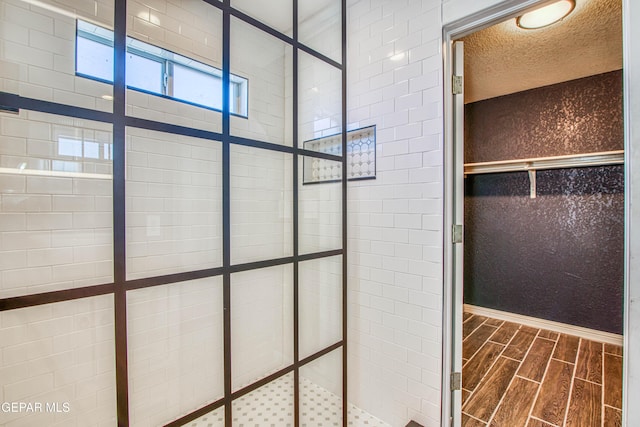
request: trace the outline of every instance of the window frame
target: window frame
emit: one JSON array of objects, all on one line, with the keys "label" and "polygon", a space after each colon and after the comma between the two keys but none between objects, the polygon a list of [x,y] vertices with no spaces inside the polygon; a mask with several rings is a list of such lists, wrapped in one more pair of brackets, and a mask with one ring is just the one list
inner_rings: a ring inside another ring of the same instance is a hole
[{"label": "window frame", "polygon": [[[225,100],[221,100],[221,109],[185,99],[173,96],[174,75],[173,70],[175,65],[179,66],[215,79],[222,79],[222,70],[218,68],[152,44],[127,36],[126,53],[157,62],[162,63],[161,85],[162,93],[158,93],[127,84],[126,88],[135,91],[175,101],[218,112],[222,112]],[[229,108],[231,116],[248,119],[249,103],[248,78],[231,73],[230,78],[230,87]],[[80,19],[76,19],[75,56],[75,75],[81,77],[113,85],[113,77],[109,80],[79,71],[78,66],[78,39],[82,38],[97,43],[107,46],[113,51],[114,47],[114,40],[92,33],[80,28],[79,22],[113,33],[113,31],[108,29]],[[183,62],[157,55],[131,45],[132,42],[157,50],[158,49],[169,56],[175,56],[202,65],[199,68]],[[206,68],[216,70],[210,73]]]}]

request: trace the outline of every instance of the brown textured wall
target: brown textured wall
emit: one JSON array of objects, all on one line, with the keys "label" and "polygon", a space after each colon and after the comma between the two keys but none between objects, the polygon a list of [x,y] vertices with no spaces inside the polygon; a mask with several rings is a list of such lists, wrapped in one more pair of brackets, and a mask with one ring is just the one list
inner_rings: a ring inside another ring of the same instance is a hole
[{"label": "brown textured wall", "polygon": [[[543,171],[537,171],[537,198],[530,199],[528,174],[524,172],[472,175],[465,179],[464,299],[466,303],[616,333],[622,333],[624,206],[624,171],[622,165]],[[502,160],[615,150],[623,148],[621,72],[614,72],[480,102],[467,106],[465,153],[467,162]]]},{"label": "brown textured wall", "polygon": [[605,73],[465,105],[465,128],[473,130],[465,132],[465,162],[469,163],[574,154],[623,149],[622,92],[622,70]]}]

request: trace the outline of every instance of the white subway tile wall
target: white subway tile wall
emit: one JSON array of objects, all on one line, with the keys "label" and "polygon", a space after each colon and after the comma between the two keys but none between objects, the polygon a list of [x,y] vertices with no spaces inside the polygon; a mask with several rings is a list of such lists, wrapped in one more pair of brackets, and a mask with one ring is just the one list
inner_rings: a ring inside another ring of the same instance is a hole
[{"label": "white subway tile wall", "polygon": [[340,341],[342,336],[342,256],[326,258],[301,262],[299,266],[299,310],[301,314],[299,321],[299,350],[301,359],[309,356]]},{"label": "white subway tile wall", "polygon": [[0,362],[0,401],[11,403],[30,403],[33,411],[1,411],[0,423],[7,427],[44,425],[59,427],[74,425],[93,426],[112,426],[116,424],[116,410],[113,297],[108,295],[0,312],[0,340],[2,344]]},{"label": "white subway tile wall", "polygon": [[232,145],[230,154],[231,172],[231,263],[236,264],[289,256],[293,255],[293,231],[292,208],[293,210],[292,159],[291,154],[249,147]]},{"label": "white subway tile wall", "polygon": [[[302,172],[305,159],[302,155],[299,159],[299,218],[299,250],[301,254],[340,249],[342,245],[342,184],[338,182],[302,185]],[[326,161],[332,163],[341,168],[340,162]]]},{"label": "white subway tile wall", "polygon": [[0,220],[0,298],[112,282],[112,171],[111,150],[112,144],[111,125],[41,113],[22,111],[17,115],[1,115],[0,120],[0,193],[2,210]]},{"label": "white subway tile wall", "polygon": [[113,26],[114,7],[112,0],[99,0],[92,2],[71,2],[48,0],[33,2],[17,0],[0,0],[0,26],[3,30],[0,34],[0,90],[28,97],[104,111],[112,111],[112,102],[101,97],[113,95],[112,85],[75,76],[75,61],[76,17],[110,28]]},{"label": "white subway tile wall", "polygon": [[232,74],[249,78],[248,118],[231,116],[230,134],[253,139],[290,146],[292,145],[292,64],[292,47],[267,33],[232,17],[231,24],[231,52],[230,65]]},{"label": "white subway tile wall", "polygon": [[232,371],[232,387],[234,391],[248,385],[293,363],[293,269],[291,264],[231,274],[231,347],[233,356]]},{"label": "white subway tile wall", "polygon": [[127,295],[127,312],[129,396],[131,424],[137,426],[152,426],[163,425],[224,396],[223,357],[223,322],[222,277],[214,277],[131,291]]},{"label": "white subway tile wall", "polygon": [[308,0],[299,2],[298,16],[299,30],[299,40],[316,51],[339,63],[342,63],[342,45],[341,0],[334,0],[312,1]]},{"label": "white subway tile wall", "polygon": [[131,279],[218,267],[222,265],[222,144],[218,142],[127,127],[126,146],[127,177],[126,182],[127,278]]},{"label": "white subway tile wall", "polygon": [[340,70],[304,52],[299,52],[299,87],[298,120],[299,125],[298,134],[300,147],[302,147],[302,142],[321,137],[339,134],[342,130],[342,100],[341,85],[342,78]]},{"label": "white subway tile wall", "polygon": [[414,0],[398,1],[348,0],[348,130],[377,124],[377,179],[372,181],[350,182],[348,194],[349,252],[349,401],[392,425],[404,425],[412,419],[426,426],[440,426],[442,263],[442,75],[440,0]]}]

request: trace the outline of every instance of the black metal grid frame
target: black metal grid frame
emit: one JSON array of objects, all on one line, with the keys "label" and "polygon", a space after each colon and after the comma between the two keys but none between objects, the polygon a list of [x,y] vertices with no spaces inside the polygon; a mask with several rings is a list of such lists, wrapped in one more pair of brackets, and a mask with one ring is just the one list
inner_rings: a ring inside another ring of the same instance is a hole
[{"label": "black metal grid frame", "polygon": [[[223,277],[224,333],[224,397],[166,425],[179,426],[194,420],[209,412],[225,406],[225,427],[232,427],[232,401],[292,372],[294,376],[294,425],[298,427],[300,423],[299,369],[335,350],[342,349],[342,425],[347,426],[347,216],[346,112],[347,77],[346,69],[346,0],[341,0],[342,64],[298,42],[298,0],[293,0],[293,37],[285,35],[254,18],[231,7],[230,0],[201,0],[223,11],[223,96],[222,133],[208,131],[128,116],[126,112],[126,84],[125,80],[127,0],[114,0],[114,58],[113,109],[111,113],[31,98],[0,91],[0,104],[2,111],[14,113],[22,109],[113,124],[113,254],[114,282],[110,283],[6,298],[0,298],[0,311],[5,311],[110,294],[114,296],[115,371],[118,426],[129,426],[128,366],[127,359],[127,291],[217,276]],[[220,267],[131,280],[126,280],[126,192],[125,188],[126,152],[125,140],[127,127],[144,129],[204,139],[222,143],[223,199],[223,265]],[[231,15],[293,46],[293,147],[230,135],[230,113],[228,106],[230,71],[230,19]],[[230,220],[230,144],[264,149],[292,154],[293,192],[293,255],[289,257],[232,265],[230,257],[231,249]],[[289,264],[293,265],[293,315],[294,363],[233,393],[231,385],[231,273]],[[301,255],[299,251],[298,187],[299,155],[342,162],[342,247],[332,250]],[[298,141],[298,54],[300,50],[336,68],[341,72],[342,96],[342,155],[338,156],[304,149]],[[299,263],[305,261],[330,257],[342,255],[342,339],[306,358],[300,360],[299,347]]]}]

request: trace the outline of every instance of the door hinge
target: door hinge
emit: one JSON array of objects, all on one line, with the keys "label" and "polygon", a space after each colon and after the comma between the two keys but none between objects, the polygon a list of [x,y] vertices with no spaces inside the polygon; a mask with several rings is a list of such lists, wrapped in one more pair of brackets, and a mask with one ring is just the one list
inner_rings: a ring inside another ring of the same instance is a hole
[{"label": "door hinge", "polygon": [[463,92],[463,76],[459,75],[453,75],[452,78],[452,93],[455,95],[462,94]]},{"label": "door hinge", "polygon": [[454,372],[452,373],[451,374],[451,391],[454,391],[461,390],[461,380],[462,382],[461,373],[459,372]]},{"label": "door hinge", "polygon": [[463,241],[463,225],[459,224],[454,224],[452,227],[452,243],[456,244],[458,243],[462,243]]}]

